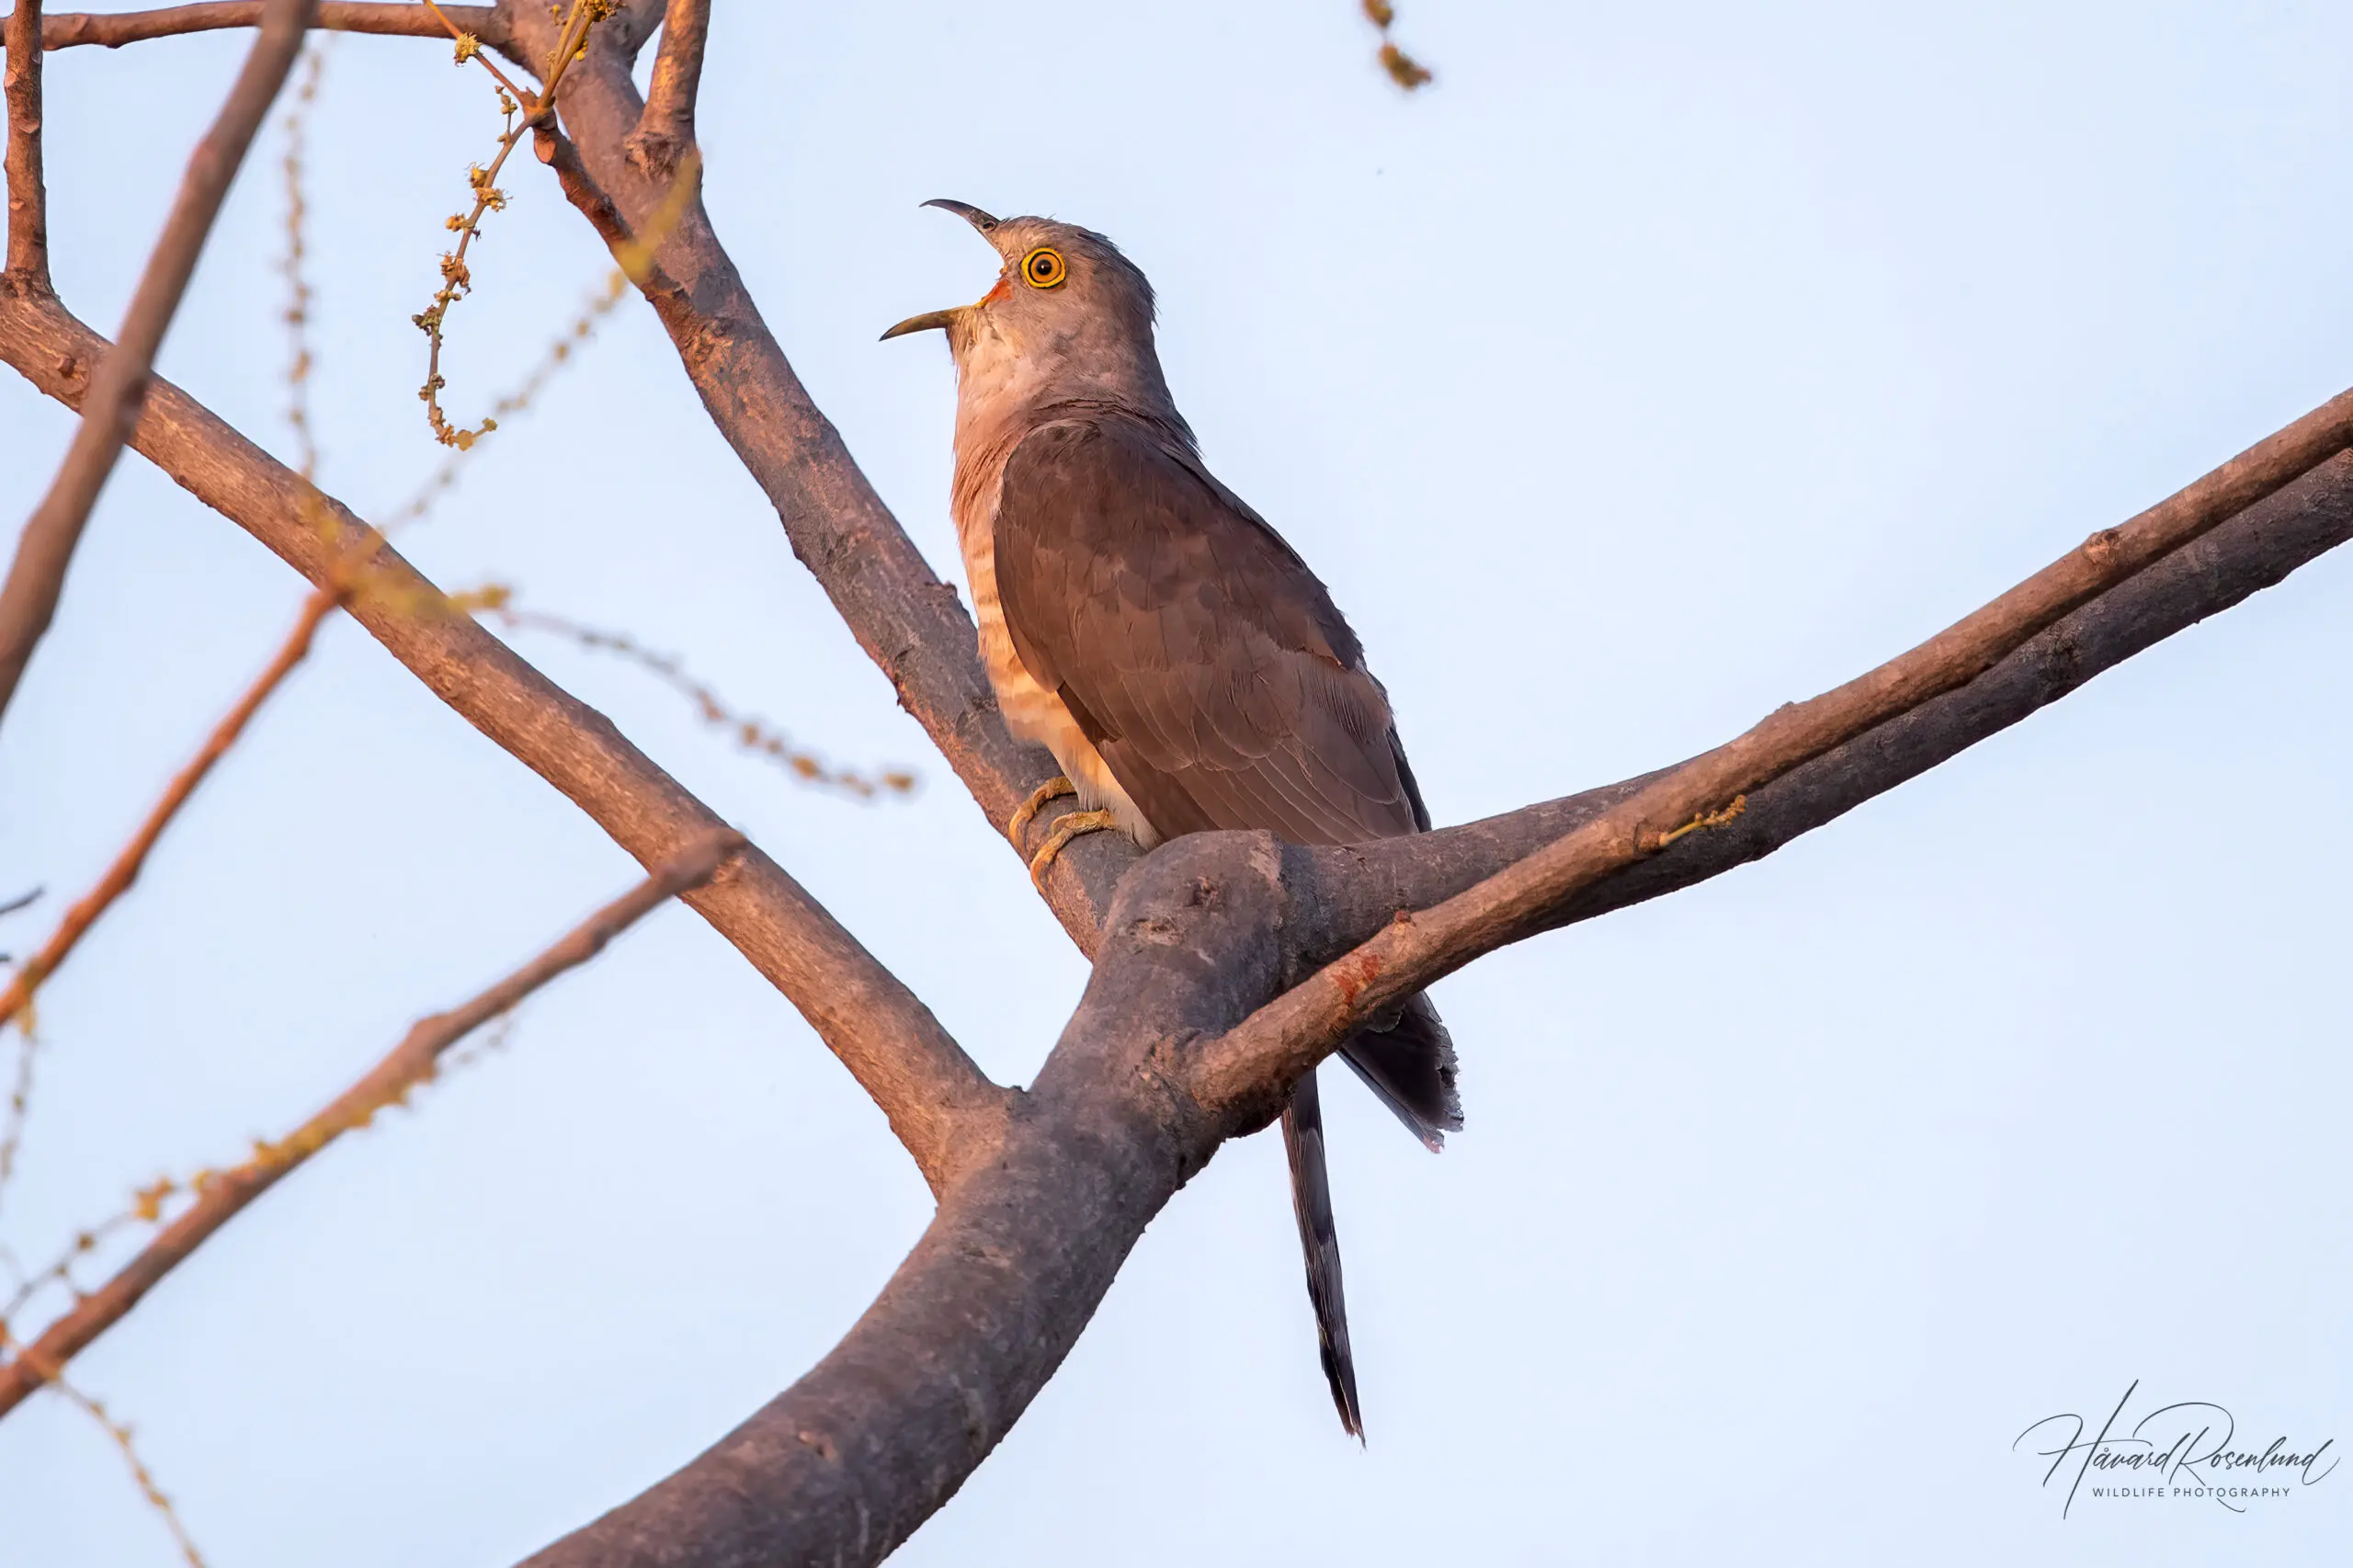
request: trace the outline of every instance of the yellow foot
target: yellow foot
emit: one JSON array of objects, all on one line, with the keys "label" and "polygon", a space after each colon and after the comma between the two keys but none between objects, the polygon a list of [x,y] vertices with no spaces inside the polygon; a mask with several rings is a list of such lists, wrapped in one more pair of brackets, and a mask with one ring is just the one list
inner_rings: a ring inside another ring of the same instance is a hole
[{"label": "yellow foot", "polygon": [[1057,819],[1045,843],[1029,863],[1033,884],[1043,893],[1044,878],[1053,859],[1071,840],[1086,833],[1116,829],[1120,825],[1116,814],[1108,810],[1088,810],[1070,812]]},{"label": "yellow foot", "polygon": [[1012,844],[1018,850],[1023,847],[1022,840],[1025,830],[1044,805],[1055,799],[1076,794],[1075,788],[1068,778],[1059,774],[1037,789],[1013,814],[1006,830]]}]

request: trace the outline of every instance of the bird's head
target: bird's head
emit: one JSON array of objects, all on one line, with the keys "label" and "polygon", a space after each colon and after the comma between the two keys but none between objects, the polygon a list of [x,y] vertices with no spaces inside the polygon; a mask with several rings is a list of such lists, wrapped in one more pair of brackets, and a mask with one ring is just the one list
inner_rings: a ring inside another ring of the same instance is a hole
[{"label": "bird's head", "polygon": [[964,202],[938,199],[925,203],[961,216],[997,252],[1001,267],[993,288],[972,304],[926,312],[894,324],[882,339],[935,329],[944,330],[958,369],[961,403],[1010,408],[1083,399],[1112,401],[1142,412],[1175,417],[1154,344],[1154,295],[1145,276],[1103,234],[1040,216],[999,219]]}]

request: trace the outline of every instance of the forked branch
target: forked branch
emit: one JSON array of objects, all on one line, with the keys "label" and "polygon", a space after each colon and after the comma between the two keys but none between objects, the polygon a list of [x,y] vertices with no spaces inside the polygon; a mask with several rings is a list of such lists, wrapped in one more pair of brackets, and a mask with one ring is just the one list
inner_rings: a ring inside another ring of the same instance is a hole
[{"label": "forked branch", "polygon": [[684,154],[696,145],[696,106],[705,54],[710,17],[710,0],[668,0],[646,101],[637,124],[625,142],[631,159],[649,175],[661,179],[674,176]]}]

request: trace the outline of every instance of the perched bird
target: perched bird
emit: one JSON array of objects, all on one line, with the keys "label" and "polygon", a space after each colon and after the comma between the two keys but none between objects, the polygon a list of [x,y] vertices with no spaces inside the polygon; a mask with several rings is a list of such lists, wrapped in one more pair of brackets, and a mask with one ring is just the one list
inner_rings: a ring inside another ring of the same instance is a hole
[{"label": "perched bird", "polygon": [[[1276,531],[1208,471],[1166,386],[1154,347],[1154,294],[1142,273],[1100,233],[1039,217],[995,218],[963,202],[932,201],[971,223],[1002,258],[996,284],[976,303],[909,318],[882,335],[944,330],[959,377],[951,509],[971,587],[983,659],[1010,730],[1050,749],[1063,768],[1007,824],[1016,845],[1039,806],[1074,792],[1086,809],[1062,816],[1030,866],[1035,878],[1077,832],[1116,828],[1146,847],[1195,830],[1261,829],[1295,844],[1350,843],[1426,830],[1430,821],[1394,729],[1387,696],[1324,586]],[[1324,1369],[1345,1429],[1363,1437],[1313,1073],[1299,1082],[1281,1119]],[[1417,996],[1384,1026],[1353,1036],[1340,1053],[1376,1095],[1433,1151],[1461,1123],[1452,1043],[1427,999]]]}]

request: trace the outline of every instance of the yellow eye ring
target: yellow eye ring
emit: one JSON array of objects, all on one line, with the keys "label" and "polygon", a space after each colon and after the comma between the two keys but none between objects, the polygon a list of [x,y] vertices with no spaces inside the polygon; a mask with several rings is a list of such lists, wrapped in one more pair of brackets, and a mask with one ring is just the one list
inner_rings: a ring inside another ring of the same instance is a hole
[{"label": "yellow eye ring", "polygon": [[1020,263],[1019,273],[1030,286],[1042,290],[1054,288],[1065,280],[1068,274],[1067,264],[1060,252],[1051,247],[1040,247],[1029,253]]}]

